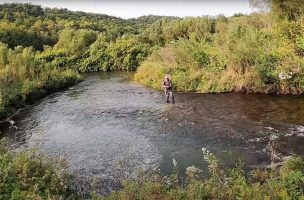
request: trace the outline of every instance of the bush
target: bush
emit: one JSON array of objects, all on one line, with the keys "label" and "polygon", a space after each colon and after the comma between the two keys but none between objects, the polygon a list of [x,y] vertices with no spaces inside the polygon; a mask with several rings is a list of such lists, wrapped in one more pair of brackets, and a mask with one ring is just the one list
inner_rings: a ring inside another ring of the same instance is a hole
[{"label": "bush", "polygon": [[45,81],[45,85],[44,88],[49,91],[55,91],[59,89],[64,88],[68,86],[72,85],[82,80],[81,76],[76,72],[70,69],[62,71],[63,70],[59,70],[53,69],[55,70],[52,70]]},{"label": "bush", "polygon": [[6,200],[13,199],[19,200],[34,199],[76,199],[77,195],[71,190],[70,178],[65,169],[66,169],[65,163],[61,160],[52,160],[43,156],[35,151],[31,151],[14,154],[9,152],[3,141],[0,144],[0,199]]},{"label": "bush", "polygon": [[226,169],[222,169],[220,163],[213,154],[204,149],[204,160],[209,163],[208,171],[209,173],[209,178],[202,178],[201,174],[201,170],[193,166],[187,168],[186,174],[188,175],[187,182],[183,184],[180,180],[175,160],[174,165],[174,174],[169,177],[163,176],[156,172],[149,174],[141,174],[138,179],[124,182],[122,190],[114,193],[107,197],[103,197],[93,194],[93,199],[110,199],[112,200],[125,199],[185,199],[193,200],[196,199],[216,199],[220,200],[249,199],[255,200],[266,199],[290,199],[295,200],[304,199],[303,183],[304,175],[301,168],[304,163],[303,158],[293,158],[283,165],[282,169],[286,170],[290,170],[286,177],[276,171],[255,169],[250,177],[245,173],[242,162],[237,162],[234,168]]},{"label": "bush", "polygon": [[[251,14],[253,15],[227,18],[219,17],[211,21],[206,18],[205,21],[200,18],[191,19],[193,27],[184,35],[173,39],[161,48],[154,51],[139,67],[135,76],[136,80],[149,86],[159,88],[160,86],[150,83],[160,83],[163,78],[159,75],[165,72],[172,75],[176,90],[181,91],[210,92],[246,92],[269,93],[292,94],[302,94],[304,91],[303,78],[304,80],[304,60],[301,51],[302,39],[301,32],[297,33],[298,35],[295,41],[286,33],[283,32],[277,27],[282,24],[275,23],[271,24],[271,19],[269,14]],[[204,28],[195,29],[196,22],[201,22]],[[187,23],[188,19],[179,20],[180,24]],[[280,74],[285,77],[289,74],[290,78],[280,78]],[[167,26],[171,27],[173,25],[165,23],[163,29]],[[292,23],[287,22],[286,26],[292,26]],[[204,29],[211,24],[211,28]],[[194,38],[191,33],[196,33]],[[152,76],[151,73],[157,73]],[[149,73],[144,72],[146,69]]]},{"label": "bush", "polygon": [[41,92],[42,84],[40,81],[35,81],[25,80],[23,83],[21,91],[23,101],[25,101],[31,99],[37,99],[42,96],[44,92],[42,90]]},{"label": "bush", "polygon": [[[137,178],[124,181],[122,189],[107,196],[101,196],[93,192],[90,198],[95,200],[102,199],[120,200],[146,199],[187,199],[191,200],[196,199],[217,199],[221,200],[248,199],[284,199],[299,200],[304,199],[304,159],[301,157],[294,157],[285,162],[280,169],[255,169],[250,173],[246,173],[244,169],[244,163],[238,160],[233,168],[222,168],[223,164],[210,152],[203,147],[203,155],[204,161],[208,163],[208,177],[202,175],[203,171],[193,165],[186,169],[186,177],[182,179],[178,169],[178,163],[173,158],[173,173],[169,176],[162,176],[159,171],[141,172]],[[10,152],[2,140],[0,147],[0,199],[78,199],[77,191],[72,190],[74,182],[66,172],[66,163],[62,160],[48,158],[33,150],[16,153]]]},{"label": "bush", "polygon": [[19,107],[25,102],[31,102],[43,96],[48,92],[69,86],[81,80],[80,75],[76,72],[71,70],[67,70],[57,67],[53,64],[45,61],[41,56],[40,52],[36,52],[33,48],[16,47],[14,50],[10,49],[5,45],[0,43],[0,89],[1,93],[0,108],[0,118],[3,118],[7,116],[13,111],[12,107]]}]

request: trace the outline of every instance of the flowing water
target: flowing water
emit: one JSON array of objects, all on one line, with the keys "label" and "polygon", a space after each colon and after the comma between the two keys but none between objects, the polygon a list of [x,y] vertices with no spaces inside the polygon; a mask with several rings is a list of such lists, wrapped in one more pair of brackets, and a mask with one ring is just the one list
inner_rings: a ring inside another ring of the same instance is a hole
[{"label": "flowing water", "polygon": [[[173,168],[172,159],[176,160],[180,171],[185,171],[186,167],[193,165],[206,170],[207,163],[202,159],[202,146],[214,154],[224,163],[229,165],[236,159],[243,159],[247,166],[268,166],[271,161],[270,152],[282,157],[292,155],[304,155],[304,97],[294,97],[238,94],[211,94],[175,93],[176,104],[166,104],[163,92],[144,87],[130,80],[132,74],[120,73],[105,73],[89,75],[86,80],[71,88],[46,97],[36,104],[23,110],[13,118],[16,126],[2,130],[2,136],[7,137],[11,147],[17,150],[27,148],[38,147],[41,151],[50,155],[63,157],[68,161],[70,171],[80,180],[81,186],[85,190],[93,187],[101,193],[107,193],[112,189],[119,188],[119,180],[134,177],[138,171],[159,168],[162,173],[170,174]],[[276,139],[275,145],[271,147],[271,137]]]}]

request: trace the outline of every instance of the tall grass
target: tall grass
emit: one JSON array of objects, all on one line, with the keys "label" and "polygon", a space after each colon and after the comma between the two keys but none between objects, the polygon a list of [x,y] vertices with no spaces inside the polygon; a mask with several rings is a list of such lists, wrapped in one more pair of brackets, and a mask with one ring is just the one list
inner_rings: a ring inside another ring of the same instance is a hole
[{"label": "tall grass", "polygon": [[81,77],[76,71],[61,69],[39,58],[39,52],[36,52],[33,48],[29,47],[25,48],[20,46],[10,50],[7,45],[0,43],[0,119],[8,115],[13,111],[14,107],[18,107],[27,102],[31,102],[36,99],[40,98],[49,92],[71,85],[81,80]]},{"label": "tall grass", "polygon": [[175,171],[170,177],[162,176],[157,173],[146,175],[141,175],[137,180],[129,180],[125,182],[121,191],[115,192],[109,196],[103,197],[94,194],[92,199],[101,200],[131,200],[135,199],[142,200],[157,200],[161,199],[168,200],[227,200],[243,199],[258,200],[264,199],[289,200],[304,200],[304,158],[294,158],[289,160],[279,169],[274,170],[260,169],[253,170],[249,176],[245,173],[242,162],[237,162],[234,168],[226,169],[221,168],[220,163],[213,154],[205,150],[204,155],[205,160],[209,163],[208,171],[209,177],[202,177],[202,170],[193,166],[186,168],[187,182],[183,184],[179,178],[178,169],[178,164],[173,161]]},{"label": "tall grass", "polygon": [[[289,38],[287,33],[283,33],[280,28],[283,25],[274,21],[269,14],[254,14],[247,16],[224,18],[220,17],[214,20],[214,29],[206,29],[207,33],[201,33],[192,27],[195,31],[192,33],[168,43],[163,47],[156,50],[140,65],[134,79],[150,87],[160,88],[161,82],[165,73],[171,73],[176,90],[181,91],[208,92],[248,92],[269,93],[292,94],[302,94],[304,91],[304,60],[303,55],[299,53],[302,43],[304,29],[298,30],[302,33],[297,35],[298,41],[294,43],[294,38]],[[209,26],[210,20],[200,21]],[[294,23],[289,21],[289,26]],[[174,26],[170,22],[168,26]],[[187,26],[195,26],[192,23]],[[191,20],[199,21],[198,18]],[[188,19],[184,19],[185,23]]]},{"label": "tall grass", "polygon": [[76,193],[71,186],[71,176],[66,172],[67,167],[65,162],[63,160],[47,158],[46,156],[42,155],[36,151],[27,151],[16,153],[9,151],[3,140],[0,143],[0,200],[17,200],[40,199],[48,199],[52,200],[65,199],[77,199],[78,197]]},{"label": "tall grass", "polygon": [[[223,168],[221,162],[210,152],[203,148],[203,158],[208,164],[207,173],[203,173],[203,171],[195,166],[191,166],[186,169],[186,178],[181,178],[178,168],[178,164],[173,158],[173,173],[169,176],[164,176],[157,170],[152,172],[140,173],[138,177],[134,179],[124,181],[122,189],[106,196],[99,195],[94,191],[86,198],[98,200],[158,200],[163,199],[178,200],[199,200],[203,199],[208,200],[229,200],[242,199],[259,200],[263,199],[284,200],[304,200],[304,159],[300,157],[295,157],[285,161],[280,168],[270,169],[253,169],[249,174],[244,170],[244,166],[241,161],[237,161],[234,167],[228,168]],[[4,142],[0,142],[0,199],[6,200],[13,199],[19,200],[28,199],[80,199],[75,184],[77,184],[67,172],[67,166],[65,160],[49,158],[35,151],[25,151],[17,153],[10,152]]]}]

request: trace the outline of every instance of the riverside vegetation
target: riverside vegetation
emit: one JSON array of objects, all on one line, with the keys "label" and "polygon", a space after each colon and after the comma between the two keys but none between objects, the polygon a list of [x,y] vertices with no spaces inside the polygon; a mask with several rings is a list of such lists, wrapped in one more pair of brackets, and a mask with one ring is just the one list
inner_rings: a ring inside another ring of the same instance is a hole
[{"label": "riverside vegetation", "polygon": [[74,84],[82,79],[79,72],[90,72],[116,70],[135,70],[139,64],[148,54],[150,48],[148,44],[141,42],[138,38],[139,31],[145,29],[148,25],[163,17],[160,16],[146,16],[135,19],[125,20],[118,18],[100,14],[93,14],[81,12],[73,12],[66,9],[52,9],[48,8],[44,9],[40,6],[28,4],[0,4],[0,119],[6,117],[13,112],[15,108],[23,107],[23,105],[43,96],[48,93],[68,86]]},{"label": "riverside vegetation", "polygon": [[[202,154],[205,160],[209,164],[208,171],[208,177],[203,177],[201,170],[193,166],[187,168],[186,173],[187,177],[186,181],[181,181],[178,172],[178,165],[174,159],[173,164],[175,169],[172,175],[168,177],[162,176],[156,171],[149,174],[142,174],[135,180],[128,180],[123,183],[123,189],[108,196],[101,196],[93,192],[85,198],[99,200],[116,200],[153,199],[157,200],[162,199],[224,199],[228,200],[241,199],[272,199],[293,200],[304,199],[304,159],[299,157],[288,160],[280,169],[272,170],[260,169],[252,170],[250,176],[246,175],[243,166],[242,162],[237,162],[234,168],[222,168],[220,163],[212,153],[205,149]],[[66,171],[66,166],[63,161],[47,158],[37,153],[31,151],[14,154],[7,150],[4,144],[0,145],[0,199],[6,200],[13,199],[19,200],[26,199],[82,199],[73,185],[72,178]]]},{"label": "riverside vegetation", "polygon": [[294,0],[290,1],[278,0],[271,0],[270,8],[272,12],[257,13],[246,16],[238,15],[228,18],[221,16],[214,18],[209,17],[195,18],[187,18],[178,20],[157,22],[146,30],[149,39],[160,46],[140,65],[135,76],[136,80],[148,86],[160,88],[164,73],[170,73],[175,83],[176,90],[181,91],[206,92],[246,92],[292,94],[302,94],[304,90],[304,61],[303,56],[304,51],[303,44],[304,28],[303,24],[304,18],[304,7],[301,1]]},{"label": "riverside vegetation", "polygon": [[185,18],[154,16],[147,16],[126,20],[105,15],[80,12],[73,12],[66,9],[51,9],[29,4],[0,4],[0,114],[2,118],[8,115],[15,108],[27,101],[41,97],[49,91],[53,91],[67,86],[81,80],[78,72],[89,72],[118,70],[137,71],[134,79],[148,86],[160,89],[164,74],[168,73],[172,74],[176,90],[181,91],[206,92],[248,92],[290,94],[302,94],[304,90],[304,28],[303,24],[304,16],[304,6],[300,0],[273,0],[269,1],[257,0],[251,0],[252,5],[263,8],[261,12],[248,15],[237,14],[232,17],[219,16],[215,17],[189,17]]}]

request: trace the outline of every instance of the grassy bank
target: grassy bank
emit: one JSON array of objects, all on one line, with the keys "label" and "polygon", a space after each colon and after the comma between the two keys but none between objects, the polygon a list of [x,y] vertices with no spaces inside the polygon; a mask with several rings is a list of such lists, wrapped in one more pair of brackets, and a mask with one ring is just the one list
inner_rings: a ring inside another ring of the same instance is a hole
[{"label": "grassy bank", "polygon": [[48,158],[34,151],[15,153],[9,151],[3,141],[0,144],[0,200],[18,200],[41,199],[78,199],[76,192],[71,189],[71,179],[66,170],[66,165],[64,161],[55,159]]},{"label": "grassy bank", "polygon": [[[221,163],[208,151],[204,150],[204,160],[209,163],[208,172],[208,177],[202,177],[202,170],[192,166],[187,168],[186,173],[188,179],[181,181],[178,172],[178,163],[173,161],[175,172],[170,176],[162,176],[157,171],[141,175],[135,180],[127,180],[123,183],[123,187],[120,191],[114,192],[108,196],[101,196],[92,191],[90,199],[128,200],[141,199],[151,200],[168,199],[187,199],[191,200],[198,199],[216,199],[220,200],[249,199],[265,199],[300,200],[304,199],[304,159],[299,157],[293,158],[284,163],[282,167],[274,170],[258,169],[251,171],[250,176],[246,175],[241,162],[236,163],[235,168],[225,169],[221,168]],[[19,199],[80,199],[74,186],[71,178],[66,171],[65,161],[48,158],[32,151],[28,152],[12,153],[1,142],[0,149],[0,199]]]},{"label": "grassy bank", "polygon": [[221,168],[220,162],[209,152],[205,149],[204,158],[209,164],[208,168],[209,176],[203,178],[201,170],[193,166],[186,168],[187,182],[181,183],[177,172],[178,164],[173,160],[175,171],[170,177],[166,177],[156,174],[142,176],[136,180],[129,180],[124,183],[124,187],[121,191],[115,192],[110,197],[100,197],[96,196],[92,199],[128,200],[135,199],[169,199],[187,199],[191,200],[206,199],[228,200],[243,199],[258,200],[265,199],[300,200],[304,199],[304,158],[294,158],[289,160],[279,169],[274,170],[260,169],[252,170],[250,176],[245,175],[242,162],[236,163],[235,168],[225,169]]},{"label": "grassy bank", "polygon": [[139,67],[135,76],[136,80],[145,85],[156,88],[161,88],[164,75],[167,73],[171,74],[177,91],[189,91],[206,93],[209,92],[240,92],[290,94],[298,95],[304,93],[304,48],[303,43],[304,39],[304,30],[301,24],[304,19],[302,13],[295,19],[291,20],[277,18],[277,13],[263,13],[244,16],[240,16],[228,18],[223,17],[211,18],[188,18],[180,20],[177,22],[170,22],[160,27],[163,38],[170,37],[172,30],[183,29],[184,36],[177,35],[178,39],[173,41],[169,41],[163,46],[155,50]]},{"label": "grassy bank", "polygon": [[35,51],[33,48],[29,47],[26,48],[22,47],[15,48],[14,50],[9,48],[6,44],[0,43],[0,119],[8,116],[15,111],[15,109],[25,106],[23,104],[31,103],[49,93],[76,83],[81,80],[81,76],[76,72],[69,69],[61,69],[39,58],[40,53]]}]

